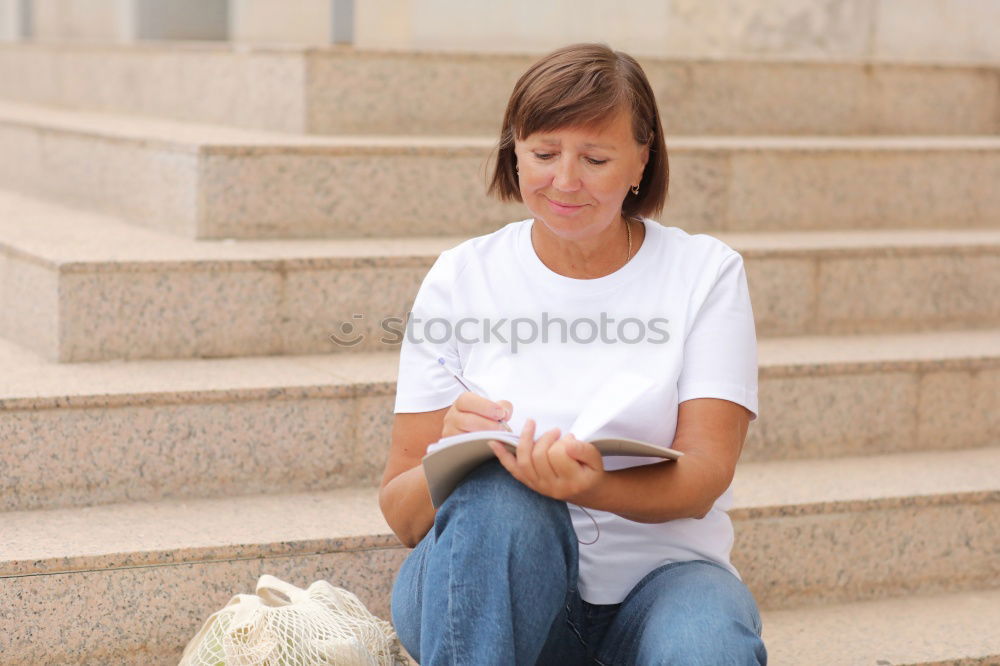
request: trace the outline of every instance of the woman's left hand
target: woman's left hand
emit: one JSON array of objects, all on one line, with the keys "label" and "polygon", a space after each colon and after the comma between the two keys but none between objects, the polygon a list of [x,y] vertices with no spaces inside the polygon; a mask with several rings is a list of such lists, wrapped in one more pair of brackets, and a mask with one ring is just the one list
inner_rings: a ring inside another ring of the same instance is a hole
[{"label": "woman's left hand", "polygon": [[522,430],[516,453],[512,453],[495,440],[489,444],[503,466],[518,480],[538,493],[555,499],[577,503],[585,502],[586,495],[595,489],[605,475],[601,453],[592,444],[578,440],[571,434],[561,437],[559,429],[550,430],[535,441],[535,422],[529,418]]}]

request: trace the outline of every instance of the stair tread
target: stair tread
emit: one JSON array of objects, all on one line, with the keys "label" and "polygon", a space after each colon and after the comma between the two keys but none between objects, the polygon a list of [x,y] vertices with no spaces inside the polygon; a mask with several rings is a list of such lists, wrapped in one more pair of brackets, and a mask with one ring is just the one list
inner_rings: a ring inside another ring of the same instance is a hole
[{"label": "stair tread", "polygon": [[[291,240],[194,240],[137,227],[109,215],[83,211],[0,189],[0,249],[68,270],[126,270],[161,263],[196,262],[203,268],[214,262],[282,262],[288,265],[307,264],[314,268],[326,261],[337,263],[357,261],[431,261],[441,252],[466,240],[461,236],[435,236]],[[712,234],[747,257],[827,253],[876,253],[929,250],[935,252],[994,251],[1000,247],[1000,229],[798,231],[737,233],[717,232]]]},{"label": "stair tread", "polygon": [[[231,53],[245,55],[287,54],[292,53],[337,56],[345,58],[442,59],[449,61],[503,61],[532,62],[537,54],[440,49],[387,49],[346,44],[298,44],[291,42],[269,42],[178,40],[159,40],[122,43],[95,41],[20,41],[0,43],[0,51],[23,52],[35,51],[98,54],[134,53],[169,54],[179,51],[194,53]],[[930,61],[887,59],[874,56],[812,56],[797,54],[791,56],[780,53],[756,53],[737,55],[701,55],[690,57],[678,55],[661,56],[651,55],[641,57],[642,62],[693,63],[708,63],[736,67],[757,63],[800,65],[806,68],[879,67],[904,70],[947,70],[962,71],[972,69],[997,70],[997,64],[992,61]]]},{"label": "stair tread", "polygon": [[[398,365],[398,352],[380,352],[197,359],[110,361],[67,364],[49,361],[12,342],[0,339],[0,363],[4,368],[4,381],[0,386],[0,409],[18,409],[167,403],[182,399],[187,401],[221,399],[230,400],[272,398],[284,396],[342,396],[356,393],[393,391]],[[814,375],[848,371],[900,369],[922,363],[956,366],[1000,364],[1000,330],[981,330],[845,336],[814,336],[766,338],[759,341],[759,361],[761,376]]]},{"label": "stair tread", "polygon": [[126,265],[178,262],[239,262],[274,261],[408,257],[431,258],[464,240],[458,236],[410,237],[371,239],[245,240],[195,240],[158,232],[130,224],[110,215],[85,211],[8,191],[0,191],[0,247],[46,263],[63,267],[116,263],[121,268]]},{"label": "stair tread", "polygon": [[[470,137],[402,135],[306,135],[238,128],[232,126],[155,118],[122,113],[69,110],[37,104],[0,100],[0,122],[44,129],[52,129],[122,140],[130,140],[172,145],[180,150],[194,151],[210,145],[223,151],[227,148],[315,148],[353,153],[407,150],[473,150],[477,152],[491,148],[496,139],[485,137]],[[973,137],[973,145],[982,145]]]},{"label": "stair tread", "polygon": [[918,502],[939,504],[956,502],[974,496],[1000,500],[1000,479],[996,473],[1000,466],[1000,446],[949,451],[926,451],[823,459],[783,460],[739,464],[734,482],[734,507],[730,513],[734,518],[794,515],[823,512],[856,510],[875,501],[881,507]]},{"label": "stair tread", "polygon": [[[492,149],[497,141],[493,136],[401,135],[306,135],[237,128],[231,126],[160,119],[119,113],[69,110],[37,104],[0,100],[0,123],[66,131],[117,139],[173,144],[177,149],[191,151],[211,147],[220,153],[231,149],[317,149],[325,152],[362,153],[406,152],[478,153]],[[671,150],[833,150],[918,150],[939,151],[997,150],[1000,146],[1000,136],[987,135],[853,136],[686,136],[671,137]]]},{"label": "stair tread", "polygon": [[[85,507],[6,512],[0,516],[5,528],[0,539],[0,577],[5,576],[141,566],[221,559],[234,559],[398,546],[379,511],[374,488],[350,488],[321,492],[126,503]],[[1000,481],[992,471],[1000,467],[1000,446],[949,452],[909,453],[838,460],[813,460],[794,463],[772,462],[741,465],[734,487],[737,502],[731,513],[735,520],[896,507],[902,504],[1000,500]]]},{"label": "stair tread", "polygon": [[918,596],[762,612],[763,634],[772,663],[793,666],[838,666],[849,664],[854,666],[997,663],[1000,659],[1000,632],[995,630],[1000,623],[1000,589],[971,592]]},{"label": "stair tread", "polygon": [[873,364],[882,366],[887,371],[911,363],[960,361],[993,359],[1000,355],[1000,330],[937,331],[857,335],[793,336],[764,338],[757,341],[761,374],[767,376],[795,374],[807,374],[814,376],[825,371],[843,371],[849,368],[871,368]]},{"label": "stair tread", "polygon": [[379,513],[375,488],[346,488],[319,492],[215,498],[180,499],[0,513],[5,527],[0,538],[0,577],[18,575],[184,563],[191,561],[226,560],[400,546]]}]

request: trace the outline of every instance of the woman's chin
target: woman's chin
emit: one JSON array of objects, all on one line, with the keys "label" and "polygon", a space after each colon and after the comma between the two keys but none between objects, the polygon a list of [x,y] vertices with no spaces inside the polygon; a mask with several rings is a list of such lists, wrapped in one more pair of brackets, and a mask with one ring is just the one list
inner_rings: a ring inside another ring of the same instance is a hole
[{"label": "woman's chin", "polygon": [[599,235],[606,225],[597,224],[593,220],[569,219],[551,215],[543,216],[535,214],[533,219],[538,222],[551,234],[563,240],[572,241],[578,241]]}]

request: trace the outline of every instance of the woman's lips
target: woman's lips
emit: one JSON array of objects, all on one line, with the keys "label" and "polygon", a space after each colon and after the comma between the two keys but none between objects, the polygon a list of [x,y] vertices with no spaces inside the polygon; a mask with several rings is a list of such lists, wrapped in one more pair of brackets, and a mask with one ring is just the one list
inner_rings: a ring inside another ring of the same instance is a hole
[{"label": "woman's lips", "polygon": [[551,207],[557,212],[563,214],[571,214],[583,208],[586,204],[573,205],[575,204],[565,204],[546,198]]}]

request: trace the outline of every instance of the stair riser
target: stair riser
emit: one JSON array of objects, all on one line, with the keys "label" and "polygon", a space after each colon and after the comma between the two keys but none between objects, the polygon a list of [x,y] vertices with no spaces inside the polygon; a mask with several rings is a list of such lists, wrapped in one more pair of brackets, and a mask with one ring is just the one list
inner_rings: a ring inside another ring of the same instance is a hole
[{"label": "stair riser", "polygon": [[[47,660],[92,662],[137,663],[126,653],[145,652],[142,663],[173,663],[206,616],[223,605],[235,591],[250,591],[257,576],[268,572],[302,586],[320,577],[357,592],[376,614],[386,618],[391,585],[406,550],[382,548],[359,553],[259,559],[7,578],[0,594],[1,646],[6,657],[38,662]],[[921,592],[973,590],[994,583],[1000,572],[1000,543],[992,527],[1000,517],[1000,497],[990,502],[936,506],[917,506],[825,513],[820,515],[736,520],[737,540],[732,558],[763,609],[801,604],[870,599]],[[71,624],[74,618],[93,618],[95,607],[103,621],[96,625],[89,619],[85,627]],[[109,642],[120,652],[107,654]]]},{"label": "stair riser", "polygon": [[[0,334],[52,360],[68,362],[118,359],[175,358],[395,350],[402,338],[403,319],[434,256],[359,259],[352,261],[316,260],[307,267],[279,261],[205,262],[116,265],[112,263],[55,267],[20,255],[0,255]],[[888,249],[881,251],[744,251],[758,331],[760,337],[811,334],[880,333],[990,327],[1000,324],[1000,303],[992,295],[1000,292],[1000,247]]]},{"label": "stair riser", "polygon": [[[395,383],[371,379],[363,388],[262,389],[248,398],[233,390],[208,397],[184,393],[159,398],[127,396],[114,406],[65,403],[58,407],[30,405],[0,411],[0,440],[11,443],[0,456],[0,512],[170,498],[290,492],[378,484],[390,439]],[[822,373],[798,372],[794,376],[770,366],[762,359],[760,390],[761,419],[752,425],[742,456],[743,462],[816,458],[986,446],[1000,441],[1000,369],[996,361],[937,362],[821,368]]]},{"label": "stair riser", "polygon": [[[334,53],[263,50],[236,53],[219,50],[100,50],[62,46],[58,49],[25,46],[0,48],[0,96],[14,100],[290,132],[491,135],[497,131],[510,89],[535,57]],[[1000,103],[995,73],[991,68],[796,63],[642,60],[659,101],[668,134],[987,134],[997,132]],[[442,104],[440,100],[462,100],[462,104]]]},{"label": "stair riser", "polygon": [[193,238],[198,232],[198,156],[195,150],[185,147],[173,147],[127,139],[117,140],[57,129],[47,130],[7,124],[0,120],[0,144],[5,148],[0,154],[0,187],[42,197],[83,208],[123,215],[133,223]]},{"label": "stair riser", "polygon": [[0,412],[0,437],[11,444],[2,455],[0,511],[76,506],[185,497],[207,497],[321,490],[378,483],[384,467],[392,418],[392,397],[387,394],[336,398],[336,391],[314,391],[321,397],[297,398],[286,395],[247,401],[222,401],[193,397],[178,404],[148,404],[138,395],[129,406],[68,409],[32,409]]},{"label": "stair riser", "polygon": [[995,359],[985,361],[871,364],[856,368],[831,366],[789,377],[783,370],[767,366],[767,359],[761,359],[760,384],[760,419],[752,423],[740,460],[748,462],[869,455],[924,450],[957,449],[993,445],[1000,440],[1000,363]]},{"label": "stair riser", "polygon": [[252,593],[259,575],[270,574],[304,588],[319,578],[354,592],[378,617],[389,619],[389,601],[393,575],[407,552],[401,548],[383,548],[350,552],[335,552],[305,556],[240,559],[201,563],[5,578],[0,583],[0,650],[5,664],[176,665],[184,648],[211,613],[222,608],[236,593]]},{"label": "stair riser", "polygon": [[56,48],[39,48],[29,45],[0,47],[0,97],[11,100],[98,111],[130,113],[199,122],[215,123],[279,131],[300,132],[304,130],[306,81],[303,58],[299,54],[274,51],[261,54],[238,54],[177,48],[184,43],[174,43],[166,50],[143,48],[79,48],[63,43]]},{"label": "stair riser", "polygon": [[[121,217],[140,225],[188,237],[209,238],[358,237],[480,233],[527,214],[520,204],[500,204],[484,195],[491,148],[483,143],[451,148],[385,148],[376,153],[359,149],[281,146],[264,148],[182,145],[103,136],[0,120],[0,139],[6,146],[0,157],[0,186]],[[775,230],[831,228],[996,227],[1000,198],[1000,150],[954,148],[949,150],[744,148],[677,144],[670,147],[672,169],[671,198],[662,219],[693,232],[712,230]]]},{"label": "stair riser", "polygon": [[733,552],[733,562],[763,608],[786,608],[801,605],[856,601],[919,593],[952,592],[993,587],[1000,578],[1000,536],[995,527],[1000,519],[1000,493],[994,492],[988,496],[954,504],[928,505],[903,498],[896,507],[858,511],[849,509],[808,516],[781,515],[785,509],[770,517],[747,520],[735,511],[736,540]]}]

